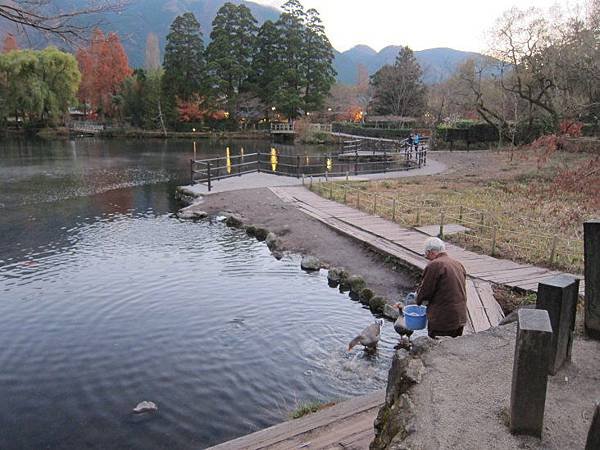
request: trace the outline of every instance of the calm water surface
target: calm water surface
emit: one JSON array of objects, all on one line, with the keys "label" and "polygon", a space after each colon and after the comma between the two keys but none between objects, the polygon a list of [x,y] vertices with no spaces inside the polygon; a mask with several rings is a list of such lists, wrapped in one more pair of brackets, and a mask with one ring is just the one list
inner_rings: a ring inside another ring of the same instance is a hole
[{"label": "calm water surface", "polygon": [[[390,324],[385,327],[378,355],[369,357],[358,351],[346,353],[347,342],[374,319],[367,309],[327,285],[325,274],[302,273],[296,255],[276,261],[264,245],[216,222],[184,222],[174,218],[173,187],[186,181],[191,142],[79,140],[54,143],[0,141],[0,449],[35,448],[203,448],[280,422],[302,401],[346,398],[384,387],[396,337]],[[160,412],[150,416],[132,416],[129,411],[142,399],[156,402]],[[198,155],[224,155],[225,144],[198,143]],[[249,151],[268,149],[269,143],[230,142],[233,151],[243,146]]]}]

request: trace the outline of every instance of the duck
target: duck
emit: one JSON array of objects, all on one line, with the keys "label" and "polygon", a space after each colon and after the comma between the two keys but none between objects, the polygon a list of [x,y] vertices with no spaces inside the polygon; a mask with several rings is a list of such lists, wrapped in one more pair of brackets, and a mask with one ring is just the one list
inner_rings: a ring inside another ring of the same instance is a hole
[{"label": "duck", "polygon": [[405,336],[409,337],[413,334],[413,330],[407,329],[405,322],[402,312],[404,304],[398,302],[395,306],[399,309],[400,314],[394,323],[394,330],[401,336]]},{"label": "duck", "polygon": [[349,343],[348,351],[351,351],[354,346],[358,345],[363,345],[365,349],[372,350],[376,349],[380,336],[381,329],[384,323],[383,319],[378,319],[373,323],[369,325],[357,336]]}]

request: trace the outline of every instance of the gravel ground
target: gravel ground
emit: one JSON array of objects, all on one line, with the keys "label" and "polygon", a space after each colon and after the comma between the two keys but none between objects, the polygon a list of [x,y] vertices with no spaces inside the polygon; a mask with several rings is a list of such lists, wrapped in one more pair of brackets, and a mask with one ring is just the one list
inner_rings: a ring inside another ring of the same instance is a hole
[{"label": "gravel ground", "polygon": [[511,449],[515,448],[536,449],[583,449],[591,421],[596,401],[600,401],[600,342],[579,337],[574,341],[572,363],[554,376],[549,377],[542,439],[510,434],[507,425],[516,329],[515,323],[458,339],[447,339],[423,357],[427,371],[421,383],[411,389],[410,394],[417,410],[416,431],[407,441],[413,449]]}]

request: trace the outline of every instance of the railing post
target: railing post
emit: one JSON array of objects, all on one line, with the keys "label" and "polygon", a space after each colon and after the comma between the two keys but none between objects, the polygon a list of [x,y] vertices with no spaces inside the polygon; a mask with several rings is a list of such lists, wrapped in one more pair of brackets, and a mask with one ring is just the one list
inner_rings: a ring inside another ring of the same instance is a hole
[{"label": "railing post", "polygon": [[394,197],[392,204],[392,221],[395,222],[396,208],[396,200]]},{"label": "railing post", "polygon": [[309,188],[312,192],[313,188],[313,177],[311,174],[310,179]]},{"label": "railing post", "polygon": [[260,163],[260,159],[261,153],[259,152],[257,152],[257,172],[260,173],[261,171]]},{"label": "railing post", "polygon": [[210,192],[212,188],[211,181],[211,164],[209,161],[207,164],[207,173],[208,191]]},{"label": "railing post", "polygon": [[330,199],[333,199],[333,181],[330,181],[330,185],[329,196]]},{"label": "railing post", "polygon": [[359,209],[360,209],[360,191],[358,191],[357,194],[357,199],[356,208]]},{"label": "railing post", "polygon": [[376,213],[377,203],[377,195],[375,192],[373,195],[373,215],[377,214]]},{"label": "railing post", "polygon": [[388,150],[384,149],[384,173],[388,172],[387,171],[388,160],[387,159],[387,151]]},{"label": "railing post", "polygon": [[193,186],[195,181],[194,178],[194,161],[192,158],[190,161],[190,169],[191,181],[191,185]]},{"label": "railing post", "polygon": [[344,204],[347,204],[347,185],[344,185]]},{"label": "railing post", "polygon": [[593,339],[600,339],[600,272],[597,267],[600,267],[600,220],[592,220],[584,222],[584,263],[585,285],[585,308],[584,321],[586,334]]},{"label": "railing post", "polygon": [[518,313],[516,342],[514,356],[510,405],[510,432],[517,434],[525,434],[540,437],[542,433],[547,387],[550,354],[549,350],[553,332],[548,312],[544,310],[532,309],[519,309]]},{"label": "railing post", "polygon": [[463,207],[461,204],[459,212],[459,223],[462,223],[463,219]]},{"label": "railing post", "polygon": [[564,364],[571,361],[571,354],[574,337],[574,332],[579,289],[579,279],[566,275],[560,275],[538,284],[538,289],[536,305],[536,309],[544,310],[548,312],[553,332],[550,348],[550,356],[549,373],[555,375]]},{"label": "railing post", "polygon": [[492,241],[491,256],[494,256],[496,251],[496,244],[497,232],[497,228],[495,225],[493,229]]},{"label": "railing post", "polygon": [[421,211],[419,207],[417,210],[416,221],[416,225],[419,226],[421,225]]},{"label": "railing post", "polygon": [[444,225],[445,213],[442,209],[440,216],[440,217],[439,238],[443,240],[444,238]]},{"label": "railing post", "polygon": [[300,157],[301,156],[297,155],[296,167],[296,171],[297,179],[300,175]]}]

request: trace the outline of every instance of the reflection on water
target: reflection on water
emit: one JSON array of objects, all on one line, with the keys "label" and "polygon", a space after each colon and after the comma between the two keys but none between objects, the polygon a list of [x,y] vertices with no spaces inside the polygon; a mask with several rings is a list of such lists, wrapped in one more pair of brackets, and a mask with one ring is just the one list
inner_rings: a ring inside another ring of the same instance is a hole
[{"label": "reflection on water", "polygon": [[[373,319],[370,312],[326,284],[325,274],[307,274],[299,270],[298,258],[273,259],[265,245],[219,223],[183,222],[173,217],[173,189],[186,175],[193,146],[188,141],[177,146],[137,141],[124,143],[90,141],[34,146],[2,147],[2,214],[0,218],[0,347],[0,448],[202,448],[281,421],[300,401],[337,399],[368,392],[384,386],[396,336],[390,323],[383,328],[380,348],[376,356],[365,356],[361,351],[345,352],[349,341]],[[132,408],[145,399],[158,404],[158,414],[140,418],[129,415]],[[258,144],[247,142],[242,145],[252,153]],[[213,153],[223,155],[223,146]]]}]

